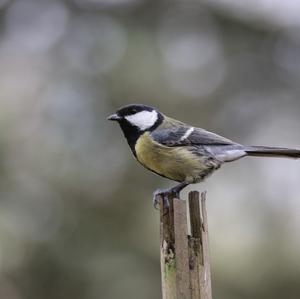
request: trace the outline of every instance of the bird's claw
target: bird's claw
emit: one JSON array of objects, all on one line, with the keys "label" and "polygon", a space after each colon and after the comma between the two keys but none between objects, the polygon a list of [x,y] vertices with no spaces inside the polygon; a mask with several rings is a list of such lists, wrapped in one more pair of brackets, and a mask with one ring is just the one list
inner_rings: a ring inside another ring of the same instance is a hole
[{"label": "bird's claw", "polygon": [[168,212],[170,208],[169,196],[170,198],[171,194],[173,198],[176,197],[174,198],[180,199],[180,191],[188,185],[189,184],[184,182],[172,188],[166,189],[160,189],[156,190],[153,194],[153,205],[155,209],[159,209],[160,201],[160,197],[162,197],[163,202],[163,206]]},{"label": "bird's claw", "polygon": [[157,189],[153,194],[153,205],[156,210],[159,210],[160,204],[160,196],[162,199],[164,204],[162,205],[167,209],[169,209],[170,205],[168,197],[168,195],[171,193],[167,190]]}]

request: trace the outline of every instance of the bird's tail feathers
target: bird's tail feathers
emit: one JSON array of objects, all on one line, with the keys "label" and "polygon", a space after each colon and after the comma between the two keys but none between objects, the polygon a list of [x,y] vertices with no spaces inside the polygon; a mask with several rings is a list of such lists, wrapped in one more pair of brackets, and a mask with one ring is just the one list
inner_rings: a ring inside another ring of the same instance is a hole
[{"label": "bird's tail feathers", "polygon": [[276,147],[256,146],[250,146],[246,147],[245,152],[250,156],[258,156],[258,157],[262,156],[271,157],[279,157],[296,158],[294,159],[300,158],[300,150],[298,149],[293,149]]}]

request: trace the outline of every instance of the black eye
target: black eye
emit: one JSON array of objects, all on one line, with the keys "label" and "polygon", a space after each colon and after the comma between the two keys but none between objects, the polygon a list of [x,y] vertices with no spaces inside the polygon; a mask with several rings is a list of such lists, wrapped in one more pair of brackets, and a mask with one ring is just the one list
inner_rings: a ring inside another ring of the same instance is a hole
[{"label": "black eye", "polygon": [[138,112],[137,109],[133,108],[131,112],[133,113],[131,114],[134,114]]}]

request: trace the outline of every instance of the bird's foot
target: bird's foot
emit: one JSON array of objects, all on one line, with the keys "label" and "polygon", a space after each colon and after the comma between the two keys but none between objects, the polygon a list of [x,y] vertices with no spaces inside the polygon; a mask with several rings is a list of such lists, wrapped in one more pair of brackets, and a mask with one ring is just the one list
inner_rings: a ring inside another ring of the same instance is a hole
[{"label": "bird's foot", "polygon": [[180,191],[188,184],[181,184],[174,187],[167,189],[157,189],[153,194],[153,205],[155,209],[159,209],[159,207],[160,201],[158,196],[161,196],[164,202],[164,207],[167,209],[169,209],[170,205],[169,199],[168,199],[170,195],[173,195],[174,197],[179,199],[180,197]]},{"label": "bird's foot", "polygon": [[160,202],[160,197],[162,198],[164,205],[168,210],[170,206],[170,203],[168,197],[170,194],[170,189],[157,189],[153,194],[153,205],[156,210],[159,210]]}]

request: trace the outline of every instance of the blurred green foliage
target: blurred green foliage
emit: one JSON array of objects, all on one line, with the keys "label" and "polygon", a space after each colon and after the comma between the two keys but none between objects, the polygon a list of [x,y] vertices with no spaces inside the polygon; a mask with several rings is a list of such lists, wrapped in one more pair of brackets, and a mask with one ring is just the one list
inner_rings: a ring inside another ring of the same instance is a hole
[{"label": "blurred green foliage", "polygon": [[[0,0],[0,101],[0,297],[7,299],[73,299],[160,298],[159,229],[159,216],[152,206],[152,192],[159,187],[166,187],[173,184],[144,170],[134,159],[118,127],[106,121],[106,117],[121,105],[137,102],[155,106],[168,115],[216,132],[241,143],[300,147],[300,109],[300,35],[299,2],[290,0],[285,2],[263,0],[243,2],[237,0],[223,1],[70,0]],[[205,183],[189,188],[208,191],[208,202],[214,298],[227,299],[300,298],[300,237],[299,162],[290,160],[250,158],[225,166]]]}]

